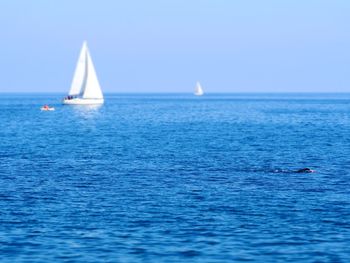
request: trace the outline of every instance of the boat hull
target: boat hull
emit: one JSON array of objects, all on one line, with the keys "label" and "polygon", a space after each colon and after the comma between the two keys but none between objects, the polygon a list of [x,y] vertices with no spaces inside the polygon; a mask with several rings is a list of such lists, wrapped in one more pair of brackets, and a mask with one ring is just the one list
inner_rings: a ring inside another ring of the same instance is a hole
[{"label": "boat hull", "polygon": [[64,99],[62,103],[66,105],[91,105],[102,104],[104,103],[104,99],[88,99],[78,98],[74,98],[74,99],[67,100],[69,99]]}]

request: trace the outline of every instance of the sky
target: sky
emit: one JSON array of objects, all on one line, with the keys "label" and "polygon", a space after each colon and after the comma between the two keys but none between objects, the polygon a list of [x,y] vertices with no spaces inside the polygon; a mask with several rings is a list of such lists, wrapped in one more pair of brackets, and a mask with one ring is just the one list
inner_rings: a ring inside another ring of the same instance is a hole
[{"label": "sky", "polygon": [[0,0],[0,92],[68,92],[82,43],[87,41],[103,92],[193,92],[196,81],[200,81],[205,92],[350,92],[350,0],[146,0],[61,0],[57,1],[41,0]]}]

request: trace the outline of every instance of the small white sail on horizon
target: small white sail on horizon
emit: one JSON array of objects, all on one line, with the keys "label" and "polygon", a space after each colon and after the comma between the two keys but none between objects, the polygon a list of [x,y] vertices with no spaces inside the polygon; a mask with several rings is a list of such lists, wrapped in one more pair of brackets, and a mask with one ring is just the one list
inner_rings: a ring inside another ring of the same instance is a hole
[{"label": "small white sail on horizon", "polygon": [[204,92],[199,82],[197,82],[195,89],[194,95],[198,96],[202,96],[204,93]]},{"label": "small white sail on horizon", "polygon": [[99,83],[93,63],[85,40],[81,49],[78,61],[76,67],[70,90],[67,97],[63,101],[64,104],[103,104],[104,102],[102,91]]}]

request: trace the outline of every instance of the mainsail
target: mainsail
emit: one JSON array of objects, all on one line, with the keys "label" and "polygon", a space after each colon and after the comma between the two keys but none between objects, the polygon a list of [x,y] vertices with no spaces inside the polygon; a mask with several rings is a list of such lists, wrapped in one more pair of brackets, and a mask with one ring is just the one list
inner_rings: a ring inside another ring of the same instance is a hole
[{"label": "mainsail", "polygon": [[83,88],[85,80],[86,72],[86,61],[87,45],[84,41],[77,63],[74,76],[72,82],[70,90],[68,94],[68,95],[73,96],[81,95]]},{"label": "mainsail", "polygon": [[198,96],[200,96],[204,94],[203,90],[199,82],[197,82],[194,94]]}]

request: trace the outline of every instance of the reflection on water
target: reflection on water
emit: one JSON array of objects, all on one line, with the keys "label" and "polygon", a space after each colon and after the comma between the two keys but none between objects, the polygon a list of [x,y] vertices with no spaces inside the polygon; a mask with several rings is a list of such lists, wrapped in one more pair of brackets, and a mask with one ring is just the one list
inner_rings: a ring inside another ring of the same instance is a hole
[{"label": "reflection on water", "polygon": [[69,107],[73,108],[72,109],[73,114],[79,117],[81,117],[85,119],[93,119],[99,116],[101,112],[102,105],[70,105]]}]

